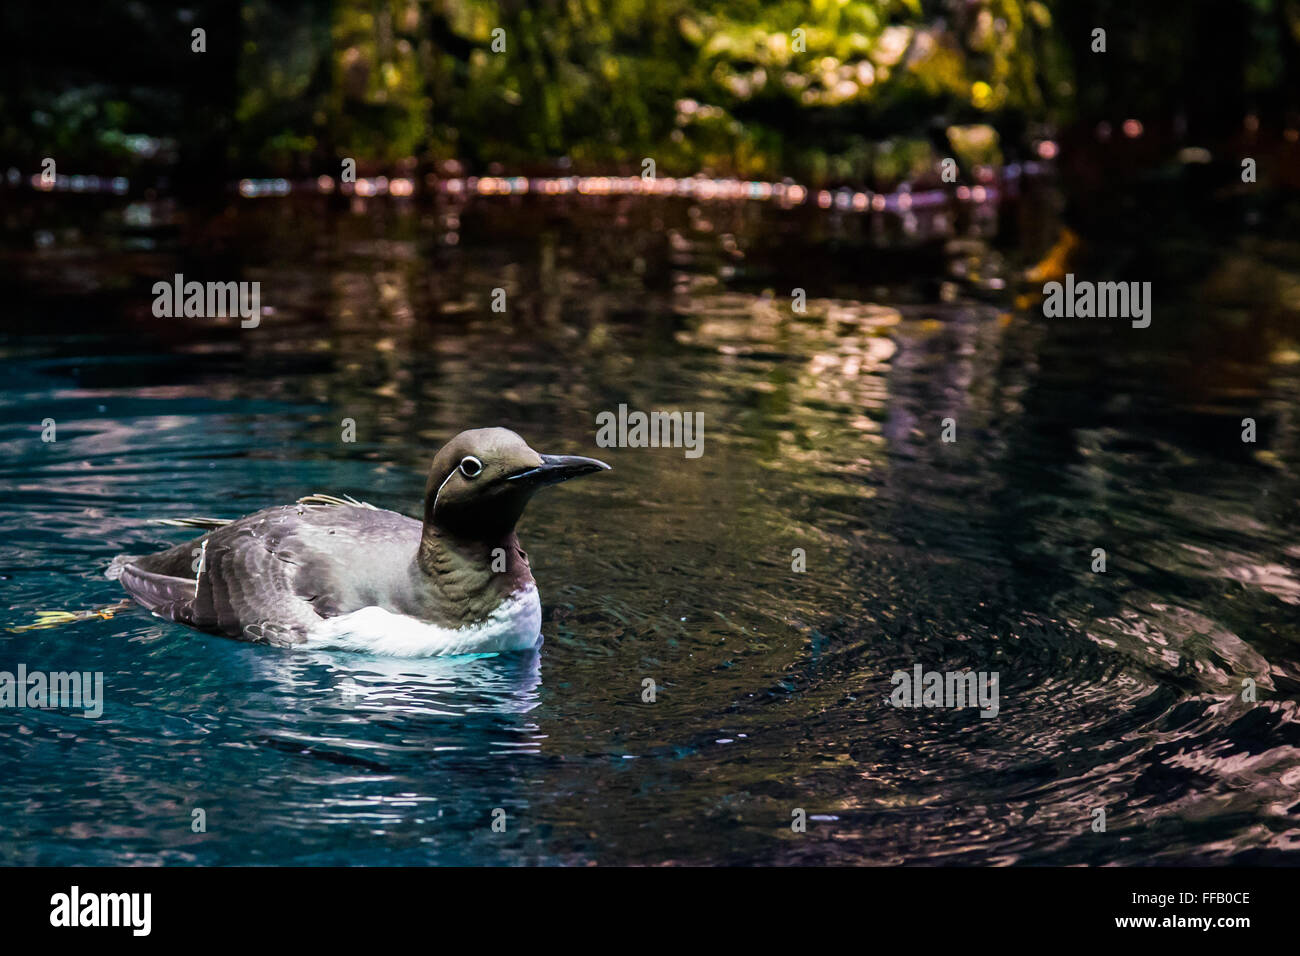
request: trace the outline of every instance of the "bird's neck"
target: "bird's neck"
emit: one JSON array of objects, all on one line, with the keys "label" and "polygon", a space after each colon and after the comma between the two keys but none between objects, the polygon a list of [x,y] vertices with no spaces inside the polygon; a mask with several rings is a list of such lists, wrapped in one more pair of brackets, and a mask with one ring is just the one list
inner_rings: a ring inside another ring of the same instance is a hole
[{"label": "bird's neck", "polygon": [[496,538],[482,539],[458,537],[426,523],[412,572],[419,578],[420,588],[426,599],[423,615],[443,626],[458,627],[484,620],[511,595],[534,585],[528,561],[513,531]]}]

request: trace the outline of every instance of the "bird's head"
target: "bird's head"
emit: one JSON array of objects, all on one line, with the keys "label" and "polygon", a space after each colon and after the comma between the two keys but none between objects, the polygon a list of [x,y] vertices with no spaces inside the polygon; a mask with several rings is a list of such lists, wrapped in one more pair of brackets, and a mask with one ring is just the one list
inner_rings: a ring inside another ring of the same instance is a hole
[{"label": "bird's head", "polygon": [[607,464],[595,459],[578,456],[558,456],[536,453],[516,432],[503,428],[485,428],[463,431],[444,445],[434,458],[426,488],[424,518],[425,526],[465,538],[493,541],[511,532],[532,495],[540,488],[610,468]]}]

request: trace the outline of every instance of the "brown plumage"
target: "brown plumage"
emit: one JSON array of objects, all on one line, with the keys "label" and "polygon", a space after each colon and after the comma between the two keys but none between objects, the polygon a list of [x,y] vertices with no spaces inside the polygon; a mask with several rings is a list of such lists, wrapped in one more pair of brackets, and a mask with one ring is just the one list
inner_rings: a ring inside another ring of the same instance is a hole
[{"label": "brown plumage", "polygon": [[210,528],[203,536],[157,554],[115,558],[108,571],[140,603],[161,616],[201,630],[256,642],[286,645],[302,643],[315,624],[371,606],[443,628],[460,628],[484,622],[507,598],[534,584],[528,562],[513,530],[531,495],[544,486],[609,467],[590,457],[539,455],[514,432],[499,427],[463,431],[439,450],[429,472],[422,521],[353,501],[316,495],[292,505],[269,508],[227,523],[217,519],[181,519],[183,526]]}]

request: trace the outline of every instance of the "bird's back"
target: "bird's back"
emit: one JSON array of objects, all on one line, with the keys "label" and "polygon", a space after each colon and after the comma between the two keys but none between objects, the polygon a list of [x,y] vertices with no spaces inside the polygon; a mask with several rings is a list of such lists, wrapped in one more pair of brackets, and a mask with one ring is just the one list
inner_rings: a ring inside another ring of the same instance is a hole
[{"label": "bird's back", "polygon": [[396,513],[368,507],[301,503],[262,510],[217,528],[198,538],[154,555],[116,558],[109,571],[137,601],[161,616],[210,632],[271,644],[300,644],[311,629],[325,619],[371,606],[388,606],[392,596],[410,590],[410,569],[421,539],[421,523]]}]

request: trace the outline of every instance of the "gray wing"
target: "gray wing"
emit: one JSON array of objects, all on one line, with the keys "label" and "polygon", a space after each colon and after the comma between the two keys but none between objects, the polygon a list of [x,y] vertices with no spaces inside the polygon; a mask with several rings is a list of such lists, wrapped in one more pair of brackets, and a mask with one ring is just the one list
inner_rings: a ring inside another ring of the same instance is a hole
[{"label": "gray wing", "polygon": [[208,534],[156,554],[114,558],[107,575],[120,581],[128,593],[155,614],[201,630],[264,644],[302,644],[311,628],[325,619],[370,605],[390,606],[409,590],[409,571],[420,543],[421,522],[350,499],[311,495],[292,505],[267,509],[227,523],[205,518],[181,527],[210,527]]},{"label": "gray wing", "polygon": [[259,643],[286,645],[303,642],[310,627],[322,619],[307,596],[302,593],[297,577],[302,565],[293,557],[298,538],[294,508],[272,508],[217,528],[202,537],[157,554],[118,561],[118,579],[132,597],[158,615],[199,629]]},{"label": "gray wing", "polygon": [[[406,565],[418,544],[419,522],[381,509],[333,506],[332,502],[271,508],[214,528],[203,536],[152,556],[116,558],[109,571],[138,602],[160,616],[209,632],[261,643],[288,645],[302,643],[311,627],[327,617],[373,603],[373,569]],[[383,546],[383,555],[373,555],[376,545]]]}]

